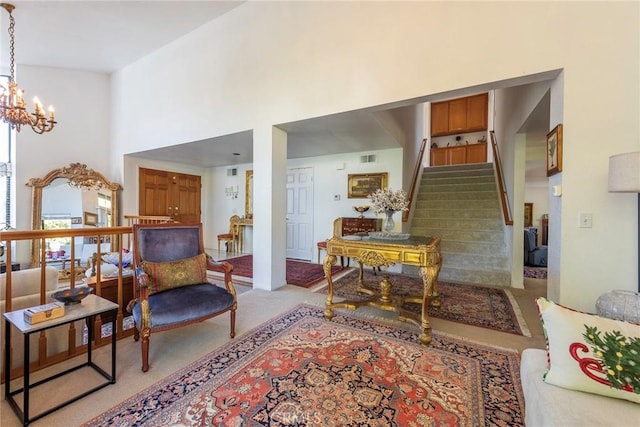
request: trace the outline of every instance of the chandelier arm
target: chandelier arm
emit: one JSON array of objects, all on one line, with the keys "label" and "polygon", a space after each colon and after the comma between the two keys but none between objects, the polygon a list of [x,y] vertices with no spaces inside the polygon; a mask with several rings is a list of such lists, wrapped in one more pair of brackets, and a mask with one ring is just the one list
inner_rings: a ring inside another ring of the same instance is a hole
[{"label": "chandelier arm", "polygon": [[9,125],[19,133],[23,125],[29,125],[37,134],[41,134],[51,131],[57,123],[54,118],[54,111],[50,106],[49,119],[46,118],[42,104],[34,97],[35,109],[33,114],[26,111],[26,103],[23,97],[23,91],[18,89],[18,86],[15,80],[15,20],[12,13],[16,6],[6,3],[0,3],[0,7],[4,8],[9,14],[9,27],[8,31],[10,38],[10,79],[7,88],[0,86],[3,90],[0,94],[0,119]]}]

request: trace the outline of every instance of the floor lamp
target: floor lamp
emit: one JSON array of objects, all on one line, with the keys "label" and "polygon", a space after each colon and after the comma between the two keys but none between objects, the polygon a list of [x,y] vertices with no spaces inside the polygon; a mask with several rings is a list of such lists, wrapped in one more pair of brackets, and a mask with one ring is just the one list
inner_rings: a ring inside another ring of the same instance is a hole
[{"label": "floor lamp", "polygon": [[610,156],[609,161],[608,191],[611,192],[637,193],[638,197],[638,212],[637,210],[638,221],[638,292],[640,292],[640,151],[626,153]]}]

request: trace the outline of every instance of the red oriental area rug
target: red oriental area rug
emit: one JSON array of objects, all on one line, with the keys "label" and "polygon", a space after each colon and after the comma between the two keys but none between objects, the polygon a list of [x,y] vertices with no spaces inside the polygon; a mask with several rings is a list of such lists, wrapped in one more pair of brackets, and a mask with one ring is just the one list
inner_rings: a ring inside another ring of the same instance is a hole
[{"label": "red oriental area rug", "polygon": [[[298,261],[286,259],[286,280],[288,284],[294,285],[307,288],[326,278],[325,277],[322,265],[308,262]],[[251,254],[223,260],[232,264],[234,268],[232,274],[244,277],[253,278],[252,271],[253,259]],[[340,267],[332,266],[332,275],[341,270]]]},{"label": "red oriental area rug", "polygon": [[[527,336],[531,335],[517,303],[509,291],[505,289],[438,281],[438,287],[441,303],[441,308],[430,307],[428,314],[432,317],[505,332]],[[392,294],[401,296],[414,295],[422,295],[423,289],[423,283],[421,277],[402,274],[389,274],[392,285]],[[351,300],[363,300],[368,298],[357,292],[358,285],[357,281],[358,271],[354,270],[334,281],[334,296]],[[364,271],[363,281],[366,287],[373,290],[379,290],[379,284],[382,278],[381,274],[374,275],[371,271]],[[406,303],[405,308],[416,313],[421,313],[421,304]],[[315,292],[327,293],[328,288],[325,286]]]},{"label": "red oriental area rug", "polygon": [[89,426],[115,425],[122,426],[140,425],[151,426],[179,425],[186,426],[304,426],[469,426],[486,425],[523,426],[524,405],[519,376],[519,357],[517,352],[434,334],[431,347],[419,345],[417,333],[394,323],[354,316],[350,311],[338,310],[333,321],[324,320],[323,308],[302,304],[232,341],[85,424]]}]

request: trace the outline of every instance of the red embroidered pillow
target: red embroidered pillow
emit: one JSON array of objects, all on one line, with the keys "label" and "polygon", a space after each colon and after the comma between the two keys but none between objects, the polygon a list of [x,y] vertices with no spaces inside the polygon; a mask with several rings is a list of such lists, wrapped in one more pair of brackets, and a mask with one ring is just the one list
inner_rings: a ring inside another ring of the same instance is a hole
[{"label": "red embroidered pillow", "polygon": [[606,318],[569,309],[544,298],[538,298],[536,302],[540,313],[547,343],[548,359],[549,366],[544,378],[545,382],[562,387],[640,403],[640,325]]},{"label": "red embroidered pillow", "polygon": [[175,261],[157,263],[142,261],[142,267],[149,278],[149,294],[151,294],[178,287],[190,285],[206,283],[207,279],[206,273],[207,269],[207,258],[205,252],[194,257]]}]

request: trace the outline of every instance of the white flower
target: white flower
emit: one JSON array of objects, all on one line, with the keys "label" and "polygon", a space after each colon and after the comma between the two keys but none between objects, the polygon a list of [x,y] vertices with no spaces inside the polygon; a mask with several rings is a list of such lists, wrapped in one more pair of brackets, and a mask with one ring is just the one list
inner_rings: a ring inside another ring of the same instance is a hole
[{"label": "white flower", "polygon": [[401,189],[394,191],[390,188],[385,189],[379,189],[369,195],[369,197],[376,213],[384,212],[388,210],[397,211],[404,211],[408,210],[408,204],[407,195],[405,191]]}]

